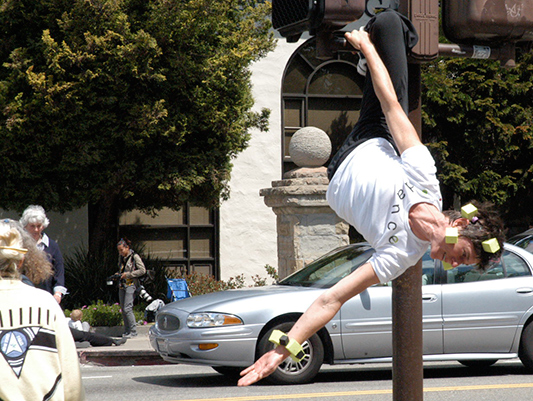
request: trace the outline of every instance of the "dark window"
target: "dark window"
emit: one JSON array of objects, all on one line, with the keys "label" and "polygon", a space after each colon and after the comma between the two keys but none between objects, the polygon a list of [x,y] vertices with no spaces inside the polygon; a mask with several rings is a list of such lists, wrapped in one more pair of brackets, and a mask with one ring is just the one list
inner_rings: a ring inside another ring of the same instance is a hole
[{"label": "dark window", "polygon": [[163,209],[154,217],[138,211],[127,212],[122,215],[120,221],[120,231],[122,235],[127,237],[144,248],[144,252],[154,258],[158,258],[164,262],[169,270],[185,274],[196,272],[214,276],[219,280],[219,273],[218,209],[209,209],[187,205],[178,211]]},{"label": "dark window", "polygon": [[315,39],[313,38],[302,45],[294,54],[288,64],[284,76],[282,89],[283,103],[283,150],[283,173],[296,167],[291,161],[289,153],[289,145],[291,137],[298,129],[308,126],[314,126],[322,129],[331,137],[333,155],[350,132],[358,118],[364,78],[356,73],[356,67],[358,60],[358,56],[350,53],[340,53],[332,59],[324,60],[316,58],[316,50]]}]

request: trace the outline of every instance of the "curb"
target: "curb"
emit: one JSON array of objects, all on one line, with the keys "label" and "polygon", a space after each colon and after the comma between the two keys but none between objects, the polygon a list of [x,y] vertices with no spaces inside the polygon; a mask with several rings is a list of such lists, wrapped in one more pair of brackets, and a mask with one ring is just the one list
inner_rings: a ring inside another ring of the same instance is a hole
[{"label": "curb", "polygon": [[[171,364],[162,359],[158,352],[152,349],[148,339],[148,333],[149,329],[152,325],[137,326],[138,337],[129,339],[127,343],[118,347],[114,346],[79,348],[77,349],[80,365],[115,366],[150,365],[156,365]],[[93,331],[119,338],[123,331],[123,326],[117,328],[113,327],[95,327]]]},{"label": "curb", "polygon": [[[91,327],[91,331],[113,337],[121,337],[124,332],[124,326],[97,326],[95,327]],[[137,325],[136,329],[139,336],[147,336],[150,329],[155,323],[150,323],[145,325]]]},{"label": "curb", "polygon": [[80,364],[85,365],[90,364],[100,366],[110,366],[153,365],[160,365],[169,364],[168,362],[164,361],[156,351],[144,350],[116,350],[118,351],[108,350],[97,351],[93,350],[89,351],[83,349],[79,349],[78,354]]}]

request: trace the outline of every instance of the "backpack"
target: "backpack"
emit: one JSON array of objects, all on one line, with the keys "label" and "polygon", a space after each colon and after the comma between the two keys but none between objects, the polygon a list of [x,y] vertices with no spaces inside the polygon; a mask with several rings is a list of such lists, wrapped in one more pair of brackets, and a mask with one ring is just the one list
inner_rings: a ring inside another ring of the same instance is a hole
[{"label": "backpack", "polygon": [[139,280],[142,285],[150,284],[154,281],[155,275],[155,270],[147,269],[146,268],[146,272],[143,276],[139,277]]},{"label": "backpack", "polygon": [[[146,285],[150,284],[154,281],[155,275],[155,270],[147,269],[145,269],[145,274],[136,278],[138,279],[140,285]],[[132,252],[132,258],[133,270],[136,270],[135,259],[135,252]]]}]

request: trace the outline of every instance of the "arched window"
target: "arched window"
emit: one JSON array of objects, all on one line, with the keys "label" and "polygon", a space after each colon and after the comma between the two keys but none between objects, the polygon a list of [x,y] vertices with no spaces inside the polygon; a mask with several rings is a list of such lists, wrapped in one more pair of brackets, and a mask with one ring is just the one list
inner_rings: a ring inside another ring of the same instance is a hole
[{"label": "arched window", "polygon": [[332,143],[332,156],[352,129],[358,118],[362,95],[362,87],[364,78],[357,73],[356,68],[358,56],[351,53],[343,52],[338,53],[333,59],[323,60],[316,57],[316,40],[312,38],[303,44],[293,55],[288,64],[284,74],[282,87],[283,127],[283,169],[283,173],[296,167],[292,162],[289,155],[289,145],[292,135],[299,129],[306,126],[314,126],[322,129],[330,136]]}]

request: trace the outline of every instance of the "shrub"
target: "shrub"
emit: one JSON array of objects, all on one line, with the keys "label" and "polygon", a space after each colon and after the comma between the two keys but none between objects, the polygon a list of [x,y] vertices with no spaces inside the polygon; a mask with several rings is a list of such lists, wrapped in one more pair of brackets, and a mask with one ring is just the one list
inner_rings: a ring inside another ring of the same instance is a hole
[{"label": "shrub", "polygon": [[[217,280],[212,276],[194,272],[185,276],[177,275],[172,278],[183,278],[187,282],[191,296],[195,296],[213,292],[228,290],[246,287],[245,275],[239,275],[232,277],[227,281],[221,280]],[[258,274],[252,277],[254,284],[248,287],[258,287],[267,285],[267,278],[261,278]],[[276,281],[278,277],[276,269],[269,265],[264,266],[269,276]]]},{"label": "shrub", "polygon": [[[119,326],[123,325],[123,320],[120,305],[117,303],[109,305],[104,303],[103,301],[97,301],[97,303],[86,306],[82,306],[81,308],[83,315],[82,321],[85,321],[89,323],[91,327],[102,326]],[[144,309],[143,305],[134,306],[134,314],[137,322],[142,322],[144,319]],[[67,310],[65,312],[65,316],[70,316],[71,311]]]},{"label": "shrub", "polygon": [[[100,300],[110,304],[118,300],[118,297],[116,288],[108,288],[105,279],[117,271],[116,257],[112,258],[111,256],[104,258],[90,257],[82,247],[78,247],[72,254],[65,256],[65,282],[68,289],[68,294],[62,302],[62,306],[68,309],[81,308],[82,305],[88,305]],[[114,263],[108,262],[115,259]]]},{"label": "shrub", "polygon": [[[88,322],[89,316],[85,317],[85,314],[93,314],[89,309],[96,310],[94,319],[99,325],[107,320],[104,316],[115,314],[117,316],[114,321],[121,322],[120,308],[117,304],[118,312],[111,312],[111,308],[118,300],[118,290],[116,285],[108,286],[105,279],[118,271],[116,254],[97,257],[88,256],[87,251],[80,246],[73,254],[65,257],[65,280],[69,293],[62,302],[62,306],[67,309],[84,308],[84,318]],[[133,249],[140,255],[147,269],[155,270],[155,277],[152,282],[144,284],[146,291],[155,299],[159,298],[165,302],[169,301],[166,297],[168,288],[166,278],[183,278],[187,281],[191,295],[195,296],[212,292],[247,287],[245,276],[241,274],[226,280],[217,280],[212,276],[197,273],[193,273],[183,276],[167,269],[167,260],[152,257],[144,251],[143,247],[135,245]],[[268,285],[267,278],[256,275],[251,278],[255,287]],[[278,279],[276,269],[269,265],[265,265],[266,274],[275,281]],[[135,307],[140,311],[138,315],[143,315],[147,303],[137,298]],[[95,325],[89,321],[91,326]]]},{"label": "shrub", "polygon": [[[65,257],[65,282],[69,292],[62,302],[62,306],[68,309],[80,308],[84,305],[93,304],[100,300],[107,304],[112,304],[118,301],[118,289],[116,285],[108,286],[105,279],[118,271],[117,254],[95,257],[89,256],[87,250],[82,247],[78,247],[73,253]],[[144,254],[141,246],[137,253],[140,255],[147,269],[155,270],[156,275],[153,282],[145,285],[147,292],[155,298],[160,298],[164,300],[166,295],[165,265],[165,261],[160,259],[154,258]]]}]

